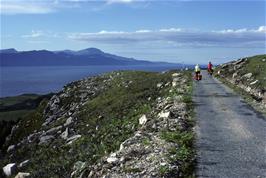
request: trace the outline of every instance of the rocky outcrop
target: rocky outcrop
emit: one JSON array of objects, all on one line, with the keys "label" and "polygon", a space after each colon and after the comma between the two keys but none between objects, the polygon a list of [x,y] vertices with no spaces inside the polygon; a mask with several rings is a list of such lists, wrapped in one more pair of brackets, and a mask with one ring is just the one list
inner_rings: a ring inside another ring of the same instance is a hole
[{"label": "rocky outcrop", "polygon": [[262,56],[257,56],[249,58],[244,58],[218,66],[216,73],[217,73],[217,76],[222,78],[236,86],[242,89],[248,93],[259,103],[261,107],[265,109],[266,107],[266,76],[263,77],[264,72],[265,74],[266,68],[266,64],[265,59],[266,55],[260,55]]},{"label": "rocky outcrop", "polygon": [[[144,115],[140,117],[139,122],[140,126],[133,136],[121,143],[119,150],[116,151],[101,159],[101,161],[97,164],[88,167],[89,177],[108,177],[112,178],[135,177],[178,177],[182,175],[179,167],[179,163],[173,162],[169,158],[169,150],[180,147],[177,143],[168,142],[162,138],[161,133],[164,131],[176,131],[177,128],[181,130],[186,130],[186,122],[187,112],[186,105],[182,100],[182,96],[179,95],[175,97],[157,98],[157,102],[156,106],[148,116]],[[181,74],[175,73],[173,75],[173,82],[185,83],[187,79],[182,78]],[[187,90],[187,86],[185,85],[181,86],[178,90],[183,92]],[[167,168],[167,174],[162,173],[162,168]],[[173,88],[169,91],[177,90],[174,83]]]}]

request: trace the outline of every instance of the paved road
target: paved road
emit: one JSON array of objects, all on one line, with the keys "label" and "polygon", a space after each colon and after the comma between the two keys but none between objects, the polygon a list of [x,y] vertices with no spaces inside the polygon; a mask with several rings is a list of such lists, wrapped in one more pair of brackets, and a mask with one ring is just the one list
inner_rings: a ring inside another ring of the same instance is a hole
[{"label": "paved road", "polygon": [[197,141],[196,145],[198,150],[198,154],[197,177],[228,178],[266,178],[266,119],[260,114],[255,111],[230,89],[217,80],[207,75],[205,71],[203,71],[203,80],[198,82],[194,81],[194,100],[196,103],[197,127]]}]

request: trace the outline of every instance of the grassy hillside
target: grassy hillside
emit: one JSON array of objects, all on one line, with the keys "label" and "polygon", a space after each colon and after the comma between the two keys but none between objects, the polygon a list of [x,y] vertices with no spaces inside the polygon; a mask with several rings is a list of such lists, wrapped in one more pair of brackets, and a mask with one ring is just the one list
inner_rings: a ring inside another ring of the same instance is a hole
[{"label": "grassy hillside", "polygon": [[229,62],[225,64],[219,65],[216,70],[216,76],[223,82],[227,84],[243,97],[247,102],[251,104],[254,108],[263,113],[266,114],[265,110],[266,106],[266,54],[260,55],[239,59],[235,61]]},{"label": "grassy hillside", "polygon": [[[13,162],[19,163],[28,159],[30,160],[27,166],[20,168],[20,171],[26,172],[30,172],[33,177],[68,177],[73,170],[73,166],[79,161],[87,165],[91,165],[96,163],[104,156],[118,149],[121,143],[134,134],[134,132],[140,128],[139,119],[143,114],[149,115],[154,109],[159,98],[176,97],[185,93],[169,93],[172,87],[172,76],[173,72],[160,73],[128,71],[110,73],[94,78],[74,82],[65,87],[63,91],[56,95],[60,97],[57,119],[45,127],[43,123],[47,120],[45,116],[51,112],[48,107],[52,100],[44,100],[36,110],[30,113],[20,120],[18,126],[10,140],[6,143],[5,148],[13,144],[17,145],[11,157],[6,155],[0,162],[0,166]],[[182,169],[183,174],[188,175],[191,168],[192,161],[191,143],[193,135],[186,130],[182,131],[179,128],[177,132],[164,132],[162,136],[166,141],[181,143],[183,150],[180,151],[176,148],[174,153],[170,153],[177,156],[172,161],[177,163],[180,158],[180,163],[184,162]],[[42,136],[39,134],[48,133],[48,129],[60,127],[57,133],[53,133],[53,139],[44,144],[40,144],[39,140]],[[79,134],[81,137],[74,142],[69,144],[66,140],[62,139],[60,135],[66,128],[69,129],[69,134],[75,135]],[[192,110],[191,101],[191,82],[182,84],[185,86],[190,86],[183,101],[188,103],[187,110]],[[68,113],[75,121],[68,126],[64,126],[68,119]],[[187,80],[191,78],[190,72],[181,74]],[[162,174],[167,172],[162,166]],[[29,139],[28,135],[31,135],[30,143],[27,145]],[[84,92],[90,93],[87,97]],[[75,108],[72,113],[68,112],[72,112],[73,105]],[[188,124],[187,129],[192,127]],[[84,96],[88,99],[83,100]]]}]

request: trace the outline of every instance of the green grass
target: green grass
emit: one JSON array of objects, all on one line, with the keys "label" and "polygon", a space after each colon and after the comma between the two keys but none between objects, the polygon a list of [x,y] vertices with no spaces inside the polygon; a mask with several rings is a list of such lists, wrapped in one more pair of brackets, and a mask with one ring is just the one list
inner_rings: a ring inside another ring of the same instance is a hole
[{"label": "green grass", "polygon": [[25,95],[21,95],[12,97],[8,97],[0,98],[0,107],[6,106],[10,106],[14,105],[18,103],[22,103],[28,100],[32,99],[32,100],[36,99],[41,95],[33,94],[23,94]]},{"label": "green grass", "polygon": [[[167,130],[161,132],[161,138],[168,142],[174,143],[178,145],[177,147],[173,147],[169,149],[168,158],[173,164],[177,164],[181,170],[179,177],[194,177],[195,167],[195,156],[196,152],[194,146],[195,135],[192,129],[195,124],[195,120],[192,118],[195,116],[194,109],[194,104],[192,100],[192,92],[193,92],[191,76],[191,71],[188,71],[183,74],[188,78],[187,84],[186,82],[187,87],[185,91],[181,92],[178,90],[178,86],[171,94],[171,97],[173,97],[182,95],[182,100],[186,105],[187,114],[185,120],[186,129],[184,130],[177,127],[175,131],[171,131]],[[161,176],[174,175],[171,171],[167,166],[161,166],[159,171],[160,171]]]},{"label": "green grass", "polygon": [[24,116],[34,110],[16,110],[14,111],[0,112],[0,121],[4,121],[2,120],[9,121],[16,121],[20,119]]},{"label": "green grass", "polygon": [[[29,165],[24,171],[29,171],[34,178],[39,176],[46,177],[65,177],[69,176],[73,166],[76,161],[84,161],[91,165],[96,163],[99,159],[113,151],[119,149],[120,144],[134,133],[139,126],[138,121],[142,114],[148,114],[154,105],[157,98],[164,96],[168,93],[170,86],[160,89],[157,86],[158,83],[164,83],[171,82],[172,78],[171,73],[164,73],[128,71],[124,71],[119,73],[119,75],[115,72],[104,75],[107,76],[112,75],[113,79],[109,87],[89,100],[85,105],[81,107],[78,115],[76,116],[78,119],[74,128],[77,133],[82,135],[82,137],[70,145],[66,145],[62,139],[57,139],[51,143],[55,146],[52,150],[50,145],[45,146],[41,146],[34,143],[25,146],[17,150],[17,153],[10,159],[5,160],[4,163],[15,161],[19,162],[26,158],[32,159]],[[10,141],[17,142],[27,135],[35,130],[38,130],[43,122],[42,112],[47,102],[41,105],[38,110],[31,113],[20,122],[20,129],[15,133],[16,137]],[[67,97],[62,103],[66,109],[71,102],[79,102],[76,97]],[[78,96],[78,89],[71,94],[71,96]],[[98,86],[102,86],[102,78],[97,81]],[[148,144],[148,140],[143,141]],[[133,172],[138,170],[131,169]],[[40,171],[40,165],[42,168]]]}]

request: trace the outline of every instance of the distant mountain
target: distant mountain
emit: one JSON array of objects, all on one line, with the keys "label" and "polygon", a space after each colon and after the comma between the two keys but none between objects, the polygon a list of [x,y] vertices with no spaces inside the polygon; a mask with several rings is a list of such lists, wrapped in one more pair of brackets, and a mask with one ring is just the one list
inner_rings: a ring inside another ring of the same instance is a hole
[{"label": "distant mountain", "polygon": [[160,63],[141,60],[137,60],[132,58],[128,58],[114,55],[112,54],[106,53],[96,48],[88,48],[83,50],[75,51],[70,50],[56,51],[41,50],[25,51],[17,51],[14,49],[7,49],[1,50],[0,55],[0,65],[3,66],[76,66],[97,65],[142,65],[165,64],[170,64],[168,63]]},{"label": "distant mountain", "polygon": [[9,48],[11,49],[4,49],[0,50],[0,53],[17,53],[17,51],[13,48]]}]

